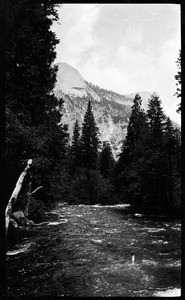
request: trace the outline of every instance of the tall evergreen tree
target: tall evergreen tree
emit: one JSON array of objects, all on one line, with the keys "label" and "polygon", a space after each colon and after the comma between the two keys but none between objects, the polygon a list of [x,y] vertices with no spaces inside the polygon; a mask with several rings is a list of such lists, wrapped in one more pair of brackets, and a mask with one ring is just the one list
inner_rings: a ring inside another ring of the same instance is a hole
[{"label": "tall evergreen tree", "polygon": [[132,151],[134,148],[138,139],[140,132],[141,123],[143,115],[143,110],[142,112],[141,105],[142,101],[140,96],[138,95],[140,94],[136,94],[136,95],[133,102],[132,110],[128,126],[127,130],[126,143],[126,147],[130,150],[128,151]]},{"label": "tall evergreen tree", "polygon": [[80,129],[79,124],[77,119],[74,125],[72,140],[72,144],[70,150],[70,166],[71,172],[74,176],[77,170],[80,166],[80,156],[81,152],[80,145]]},{"label": "tall evergreen tree", "polygon": [[133,152],[135,148],[139,138],[141,137],[146,126],[146,117],[144,112],[141,107],[142,102],[141,97],[137,93],[134,99],[130,118],[127,130],[127,134],[125,139],[123,143],[122,150],[119,157],[118,163],[116,168],[117,168],[118,173],[122,172],[125,168],[129,161],[132,156]]},{"label": "tall evergreen tree", "polygon": [[146,128],[146,116],[142,108],[141,107],[142,102],[141,97],[137,93],[134,99],[130,118],[127,130],[127,133],[126,138],[123,144],[122,151],[120,155],[119,162],[118,164],[124,164],[124,161],[128,162],[135,148],[139,138],[142,136],[143,132]]},{"label": "tall evergreen tree", "polygon": [[110,177],[111,174],[113,170],[114,164],[114,160],[111,148],[109,142],[103,142],[103,146],[102,150],[100,154],[99,161],[99,168],[102,175],[106,178]]},{"label": "tall evergreen tree", "polygon": [[180,193],[180,170],[178,166],[179,165],[180,157],[180,141],[178,137],[178,129],[174,129],[173,125],[169,117],[168,117],[166,121],[164,133],[164,152],[165,170],[165,174],[166,192],[167,202],[170,212],[173,213],[177,202],[180,202],[180,197],[178,196]]},{"label": "tall evergreen tree", "polygon": [[159,146],[160,148],[163,139],[163,135],[166,117],[163,111],[163,109],[161,105],[162,103],[159,97],[156,93],[153,93],[150,99],[149,99],[147,112],[148,124],[149,127],[152,135],[153,137],[153,145],[155,146]]},{"label": "tall evergreen tree", "polygon": [[166,200],[165,183],[165,164],[163,152],[164,138],[164,133],[166,118],[161,105],[162,103],[157,94],[154,92],[149,100],[147,114],[148,120],[148,124],[151,137],[151,143],[148,150],[150,154],[150,157],[148,161],[149,166],[151,171],[149,177],[150,184],[151,188],[151,201],[150,205],[158,210],[163,210],[166,206],[167,198]]},{"label": "tall evergreen tree", "polygon": [[7,188],[10,193],[22,169],[22,164],[29,158],[34,158],[33,169],[34,174],[33,179],[36,185],[42,183],[46,188],[46,194],[49,194],[49,174],[51,174],[59,163],[59,160],[65,157],[67,139],[67,127],[63,125],[58,126],[61,116],[56,107],[62,105],[62,101],[58,101],[53,92],[56,76],[57,68],[52,65],[56,56],[55,49],[58,42],[55,35],[50,29],[53,20],[58,20],[55,5],[47,1],[43,4],[38,2],[31,3],[27,0],[22,0],[18,1],[10,0],[7,4],[7,13],[9,17],[7,20],[7,40],[6,75],[7,79],[6,84],[6,168],[7,172],[6,176],[8,184]]},{"label": "tall evergreen tree", "polygon": [[7,55],[6,59],[7,82],[6,89],[7,101],[6,99],[7,108],[10,108],[23,123],[23,119],[26,124],[35,126],[44,122],[54,113],[56,116],[56,112],[51,109],[58,104],[57,100],[52,92],[56,79],[56,74],[57,68],[51,65],[56,57],[55,48],[59,41],[57,40],[55,34],[49,29],[53,21],[58,19],[55,6],[48,1],[44,5],[40,3],[31,3],[27,0],[22,0],[18,2],[11,0],[8,6],[9,9],[14,9],[15,15],[14,27],[12,30],[11,38],[7,40]]},{"label": "tall evergreen tree", "polygon": [[96,125],[94,117],[92,110],[91,102],[89,99],[88,103],[87,110],[85,114],[84,119],[82,126],[81,147],[81,163],[82,167],[89,169],[96,169],[97,167],[98,148],[100,143],[98,135],[98,128]]},{"label": "tall evergreen tree", "polygon": [[139,157],[143,155],[143,150],[144,148],[142,143],[143,141],[143,137],[146,136],[147,132],[146,115],[141,107],[142,101],[140,95],[136,94],[134,101],[127,131],[127,135],[122,148],[115,172],[116,172],[115,186],[117,192],[122,194],[122,198],[127,198],[127,200],[133,202],[133,194],[135,193],[136,195],[141,192],[138,192],[139,185],[137,185],[137,180],[139,177],[138,172],[139,168],[136,162],[138,161]]}]

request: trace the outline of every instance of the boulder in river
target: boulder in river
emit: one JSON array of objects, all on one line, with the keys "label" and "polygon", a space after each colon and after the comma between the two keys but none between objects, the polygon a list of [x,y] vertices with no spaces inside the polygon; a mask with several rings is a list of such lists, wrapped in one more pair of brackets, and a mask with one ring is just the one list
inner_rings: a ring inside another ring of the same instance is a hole
[{"label": "boulder in river", "polygon": [[16,228],[15,223],[20,226],[29,226],[34,224],[34,222],[26,218],[23,211],[17,211],[11,214],[12,223],[13,223],[15,224],[12,224],[14,228]]}]

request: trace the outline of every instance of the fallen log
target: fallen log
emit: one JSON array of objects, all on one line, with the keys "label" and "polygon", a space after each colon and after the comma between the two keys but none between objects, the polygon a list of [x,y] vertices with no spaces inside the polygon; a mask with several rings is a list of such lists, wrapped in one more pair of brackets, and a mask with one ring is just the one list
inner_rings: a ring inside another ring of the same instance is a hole
[{"label": "fallen log", "polygon": [[12,210],[13,206],[16,202],[18,197],[18,195],[20,191],[25,177],[29,168],[32,163],[32,159],[29,159],[26,167],[21,174],[19,178],[13,191],[9,201],[6,208],[5,215],[5,219],[6,233],[7,235],[9,223],[10,219],[10,217]]}]

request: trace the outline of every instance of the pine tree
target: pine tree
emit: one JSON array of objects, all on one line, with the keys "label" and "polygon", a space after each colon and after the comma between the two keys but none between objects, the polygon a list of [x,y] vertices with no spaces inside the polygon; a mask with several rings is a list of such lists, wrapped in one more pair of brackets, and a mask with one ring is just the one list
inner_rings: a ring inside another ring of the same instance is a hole
[{"label": "pine tree", "polygon": [[152,135],[153,137],[153,146],[157,147],[158,146],[160,147],[162,142],[163,136],[164,128],[166,117],[161,106],[162,102],[159,98],[159,96],[155,93],[154,92],[149,100],[147,112],[148,124],[149,127]]},{"label": "pine tree", "polygon": [[118,173],[121,173],[126,167],[128,165],[139,138],[142,136],[142,131],[143,131],[146,124],[146,117],[141,107],[142,102],[141,98],[138,93],[136,95],[133,102],[132,110],[127,130],[127,134],[125,140],[124,140],[122,148],[116,168]]},{"label": "pine tree", "polygon": [[140,128],[141,120],[143,113],[141,106],[142,101],[140,96],[138,95],[140,94],[136,94],[136,95],[133,102],[132,110],[128,126],[127,130],[126,143],[126,147],[131,151],[133,150],[135,146],[140,133]]},{"label": "pine tree", "polygon": [[142,136],[142,132],[146,129],[146,116],[142,108],[141,107],[142,102],[141,98],[138,93],[136,95],[133,102],[132,110],[127,130],[127,133],[126,138],[123,144],[122,151],[120,155],[119,161],[119,165],[125,162],[129,162],[129,160],[132,156],[132,154],[140,137]]},{"label": "pine tree", "polygon": [[116,166],[115,173],[116,173],[115,186],[117,192],[122,195],[123,202],[126,200],[133,204],[136,197],[138,201],[138,198],[141,193],[141,188],[139,170],[140,170],[138,162],[143,155],[143,151],[145,148],[145,142],[143,142],[143,137],[147,136],[147,131],[146,116],[144,112],[141,107],[142,101],[140,95],[136,94],[134,101],[127,131],[127,135],[122,148],[118,162]]},{"label": "pine tree", "polygon": [[100,142],[98,136],[98,128],[96,125],[94,117],[92,110],[91,101],[89,100],[86,113],[85,112],[84,120],[82,126],[81,147],[81,163],[82,167],[89,169],[96,169],[97,167],[97,162],[98,150]]},{"label": "pine tree", "polygon": [[[158,96],[154,93],[149,101],[147,115],[141,111],[140,118],[132,117],[139,115],[138,110],[133,109],[126,138],[124,142],[120,157],[116,167],[116,171],[115,188],[121,197],[121,201],[127,201],[138,211],[144,211],[148,213],[164,213],[169,214],[180,211],[180,206],[180,135],[178,130],[173,128],[171,120],[166,117],[161,106],[161,101]],[[139,130],[137,135],[136,132],[135,128]]]},{"label": "pine tree", "polygon": [[148,123],[150,133],[151,137],[151,143],[149,146],[149,150],[150,156],[148,160],[148,164],[151,171],[148,179],[150,183],[151,189],[151,200],[150,205],[157,210],[164,210],[167,204],[166,194],[165,187],[165,163],[163,151],[164,139],[164,131],[166,119],[163,109],[161,105],[162,103],[157,94],[154,92],[149,100],[147,113]]},{"label": "pine tree", "polygon": [[26,124],[35,126],[44,122],[53,113],[52,108],[58,104],[57,100],[52,93],[56,78],[57,67],[51,65],[56,57],[55,48],[59,41],[57,40],[55,35],[50,29],[53,20],[58,20],[56,10],[54,5],[46,1],[45,5],[36,2],[31,3],[27,0],[22,0],[17,3],[15,1],[11,0],[8,6],[8,11],[11,17],[11,10],[13,10],[15,14],[14,19],[14,27],[11,28],[12,30],[10,37],[7,41],[7,50],[6,65],[7,79],[6,92],[7,98],[6,100],[7,106],[12,112],[16,114],[19,119]]},{"label": "pine tree", "polygon": [[80,129],[79,124],[77,119],[74,125],[72,140],[72,143],[70,151],[70,166],[71,172],[74,176],[77,170],[80,166],[80,133]]},{"label": "pine tree", "polygon": [[175,133],[176,131],[173,126],[171,119],[168,116],[165,123],[164,132],[164,145],[166,149],[166,151],[170,151],[168,152],[173,153],[174,149],[175,141]]},{"label": "pine tree", "polygon": [[178,164],[179,166],[180,156],[180,141],[178,137],[178,129],[174,129],[173,125],[169,117],[168,117],[166,121],[164,132],[164,148],[165,170],[165,174],[166,192],[167,200],[170,213],[173,213],[175,210],[176,202],[180,202],[180,197],[176,194],[180,194],[180,170]]},{"label": "pine tree", "polygon": [[110,177],[111,174],[113,170],[114,164],[114,160],[111,148],[109,142],[103,142],[103,146],[102,150],[100,154],[99,163],[99,168],[102,175],[106,178]]},{"label": "pine tree", "polygon": [[6,75],[7,79],[6,84],[6,167],[7,189],[10,194],[25,161],[29,158],[34,158],[33,169],[33,180],[36,186],[39,184],[45,186],[45,196],[50,194],[50,190],[49,177],[59,165],[59,161],[65,157],[68,138],[67,127],[64,125],[57,126],[62,117],[56,107],[64,105],[53,95],[53,89],[55,84],[57,68],[52,65],[56,56],[55,49],[58,42],[55,35],[50,29],[52,22],[58,18],[55,6],[48,1],[44,4],[37,2],[31,3],[27,0],[22,0],[18,1],[10,0],[7,5],[8,18],[7,21],[8,34],[7,39]]}]

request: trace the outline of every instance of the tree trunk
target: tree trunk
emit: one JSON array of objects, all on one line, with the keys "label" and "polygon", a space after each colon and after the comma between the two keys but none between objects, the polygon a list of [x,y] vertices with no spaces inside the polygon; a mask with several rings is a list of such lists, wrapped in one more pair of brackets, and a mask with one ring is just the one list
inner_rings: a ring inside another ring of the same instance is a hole
[{"label": "tree trunk", "polygon": [[27,163],[27,165],[23,172],[21,174],[18,180],[11,196],[10,199],[6,208],[5,214],[6,230],[6,235],[7,233],[9,224],[10,216],[11,215],[13,206],[16,202],[17,201],[18,195],[20,191],[25,177],[27,173],[28,168],[29,169],[32,162],[32,159],[29,159]]}]

